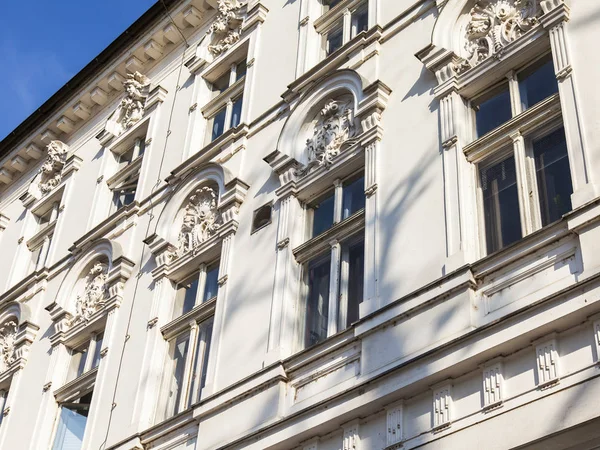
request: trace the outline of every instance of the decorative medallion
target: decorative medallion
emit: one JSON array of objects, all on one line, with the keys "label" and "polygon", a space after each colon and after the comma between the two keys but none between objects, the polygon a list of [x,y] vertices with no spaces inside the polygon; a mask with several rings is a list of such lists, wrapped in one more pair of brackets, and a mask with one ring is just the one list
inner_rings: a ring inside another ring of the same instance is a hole
[{"label": "decorative medallion", "polygon": [[76,301],[76,313],[71,321],[71,325],[81,321],[88,321],[93,314],[103,306],[108,294],[107,290],[108,266],[102,263],[96,263],[90,270],[86,278],[85,286],[83,295],[78,295]]},{"label": "decorative medallion", "polygon": [[515,40],[538,24],[538,19],[542,12],[538,4],[540,0],[479,0],[470,11],[470,20],[466,28],[465,42],[464,46],[467,54],[467,64],[463,63],[458,67],[459,71],[472,67],[491,56],[501,54],[504,47]]},{"label": "decorative medallion", "polygon": [[0,327],[0,351],[1,355],[0,362],[0,373],[5,372],[16,359],[15,350],[15,338],[17,333],[18,327],[17,323],[13,320],[9,320]]},{"label": "decorative medallion", "polygon": [[38,186],[42,194],[46,194],[53,190],[60,182],[62,178],[62,170],[65,164],[69,147],[61,141],[53,140],[47,146],[47,157],[39,171],[40,176]]},{"label": "decorative medallion", "polygon": [[121,101],[119,105],[108,121],[106,128],[113,135],[118,136],[126,130],[130,128],[143,117],[146,99],[147,99],[150,81],[147,77],[136,71],[135,73],[127,75],[127,79],[123,83],[125,91],[125,96]]},{"label": "decorative medallion", "polygon": [[218,11],[216,17],[207,31],[207,35],[212,35],[212,43],[208,46],[208,50],[215,56],[220,55],[239,41],[241,33],[241,25],[243,21],[243,17],[241,17],[240,12],[245,3],[234,0],[218,0]]},{"label": "decorative medallion", "polygon": [[186,206],[182,224],[178,239],[177,255],[182,255],[192,250],[215,234],[222,222],[220,215],[217,209],[217,203],[218,197],[216,191],[212,188],[206,186],[197,189],[189,199]]},{"label": "decorative medallion", "polygon": [[306,143],[306,151],[308,155],[308,162],[305,167],[297,171],[297,175],[304,175],[314,168],[322,167],[329,168],[335,157],[339,155],[343,145],[350,142],[348,141],[356,135],[356,129],[353,111],[351,102],[346,102],[329,100],[320,112],[318,119],[314,127],[312,138],[309,138]]}]

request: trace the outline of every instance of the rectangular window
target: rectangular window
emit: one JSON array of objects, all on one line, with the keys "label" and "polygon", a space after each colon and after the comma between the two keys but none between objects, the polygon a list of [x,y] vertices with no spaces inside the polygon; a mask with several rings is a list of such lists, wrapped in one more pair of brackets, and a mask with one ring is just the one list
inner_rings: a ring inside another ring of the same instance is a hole
[{"label": "rectangular window", "polygon": [[[347,257],[343,256],[344,260],[347,260],[348,267],[347,300],[347,305],[340,305],[340,312],[346,306],[346,318],[345,329],[359,319],[359,305],[363,300],[364,274],[364,240],[351,246],[347,250]],[[342,295],[340,298],[343,299]]]},{"label": "rectangular window", "polygon": [[189,406],[200,400],[201,392],[206,385],[206,381],[208,362],[213,326],[213,317],[199,325],[198,334],[198,341],[195,354],[194,368],[191,377],[191,386],[190,391]]},{"label": "rectangular window", "polygon": [[168,392],[165,417],[170,417],[180,411],[180,406],[182,403],[182,396],[185,395],[184,382],[185,367],[186,363],[189,343],[189,334],[180,335],[171,343],[170,358],[170,376],[168,382]]},{"label": "rectangular window", "polygon": [[238,126],[240,124],[241,120],[241,116],[243,100],[243,97],[239,97],[233,102],[232,109],[232,113],[231,117],[230,128],[234,128]]},{"label": "rectangular window", "polygon": [[307,277],[308,294],[306,306],[305,333],[305,348],[309,347],[322,341],[327,338],[328,324],[329,298],[330,282],[330,271],[331,259],[329,257],[309,263]]},{"label": "rectangular window", "polygon": [[217,296],[218,287],[219,267],[217,263],[213,268],[207,270],[206,274],[204,292],[202,301],[205,302]]},{"label": "rectangular window", "polygon": [[113,210],[117,211],[123,207],[131,204],[135,200],[135,196],[137,187],[137,177],[134,182],[135,186],[129,184],[120,188],[116,188],[113,192]]},{"label": "rectangular window", "polygon": [[325,1],[323,10],[324,14],[339,5],[335,12],[331,12],[327,18],[323,17],[320,24],[316,23],[317,32],[322,36],[322,45],[325,56],[329,56],[363,31],[369,30],[368,0],[366,0],[357,4],[353,2],[340,0],[334,1]]},{"label": "rectangular window", "polygon": [[331,54],[343,46],[343,22],[341,21],[333,27],[326,35],[325,46],[325,50],[327,56]]},{"label": "rectangular window", "polygon": [[178,317],[192,310],[195,305],[198,288],[199,280],[198,274],[196,274],[184,282],[178,284],[177,289],[173,318]]},{"label": "rectangular window", "polygon": [[475,111],[476,129],[478,138],[482,136],[510,120],[512,116],[510,95],[508,85],[505,85],[495,90],[483,100],[474,106]]},{"label": "rectangular window", "polygon": [[522,109],[525,110],[530,107],[558,92],[558,85],[552,60],[549,58],[544,60],[541,64],[537,64],[530,68],[526,69],[518,75],[519,89]]},{"label": "rectangular window", "polygon": [[211,141],[216,139],[223,134],[225,125],[226,112],[226,108],[222,108],[212,119],[212,134]]},{"label": "rectangular window", "polygon": [[83,396],[73,402],[63,403],[60,406],[60,412],[59,421],[54,440],[52,450],[81,450],[93,393],[91,392]]},{"label": "rectangular window", "polygon": [[317,204],[313,206],[313,219],[312,236],[315,237],[327,230],[333,225],[334,219],[334,206],[335,202],[333,192]]},{"label": "rectangular window", "polygon": [[200,271],[191,276],[183,282],[178,283],[175,298],[173,312],[173,319],[189,312],[196,306],[209,300],[217,296],[218,288],[219,265],[218,261],[208,266],[202,266]]},{"label": "rectangular window", "polygon": [[68,379],[71,380],[76,379],[99,365],[101,357],[101,350],[103,339],[103,334],[95,334],[89,341],[77,348],[71,350],[71,358]]},{"label": "rectangular window", "polygon": [[359,33],[368,29],[368,3],[364,3],[351,14],[351,38],[353,38]]},{"label": "rectangular window", "polygon": [[559,219],[566,213],[572,209],[571,198],[573,190],[565,136],[563,127],[537,140],[532,143],[535,161],[538,190],[542,220],[544,226]]},{"label": "rectangular window", "polygon": [[518,240],[522,237],[515,164],[515,159],[513,155],[480,170],[480,182],[483,195],[483,203],[485,222],[487,253],[492,253]]},{"label": "rectangular window", "polygon": [[365,206],[364,181],[364,177],[362,176],[354,180],[347,181],[343,184],[342,205],[342,219],[345,219],[364,208]]}]

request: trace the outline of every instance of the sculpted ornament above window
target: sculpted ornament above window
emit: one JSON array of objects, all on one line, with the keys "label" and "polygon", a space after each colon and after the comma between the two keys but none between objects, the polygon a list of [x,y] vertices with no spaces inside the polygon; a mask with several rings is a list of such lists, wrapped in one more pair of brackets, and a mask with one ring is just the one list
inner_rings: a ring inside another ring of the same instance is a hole
[{"label": "sculpted ornament above window", "polygon": [[47,146],[47,158],[39,170],[40,178],[38,186],[42,194],[46,194],[54,189],[60,182],[62,178],[62,170],[65,164],[69,147],[61,141],[53,140]]},{"label": "sculpted ornament above window", "polygon": [[467,60],[458,69],[462,71],[475,66],[490,56],[499,55],[507,44],[511,43],[538,24],[538,18],[542,12],[539,6],[539,0],[479,0],[470,11],[470,20],[466,28],[464,48],[467,54]]},{"label": "sculpted ornament above window", "polygon": [[108,294],[107,289],[108,267],[106,264],[96,263],[90,270],[87,276],[83,295],[78,295],[76,302],[76,313],[70,323],[72,325],[81,321],[88,321],[93,314],[103,306]]},{"label": "sculpted ornament above window", "polygon": [[218,12],[214,20],[206,33],[213,36],[212,44],[208,46],[208,50],[216,57],[227,50],[237,42],[239,41],[241,32],[241,26],[243,19],[239,13],[242,7],[245,6],[245,2],[241,2],[237,0],[218,0]]},{"label": "sculpted ornament above window", "polygon": [[220,215],[217,209],[217,203],[218,197],[216,192],[213,188],[205,186],[197,189],[189,199],[185,208],[185,212],[180,232],[178,238],[177,255],[182,255],[192,250],[215,234],[222,222]]},{"label": "sculpted ornament above window", "polygon": [[119,105],[108,121],[106,128],[113,135],[118,136],[138,122],[143,117],[145,105],[149,89],[150,81],[147,77],[136,71],[135,73],[127,75],[127,79],[123,83],[125,90],[125,96],[121,101]]},{"label": "sculpted ornament above window", "polygon": [[0,350],[1,354],[0,363],[0,373],[5,372],[16,359],[15,352],[15,339],[18,328],[17,324],[13,319],[3,324],[0,328]]},{"label": "sculpted ornament above window", "polygon": [[296,173],[301,176],[306,174],[314,168],[322,167],[329,168],[335,157],[339,155],[343,145],[351,143],[351,139],[356,135],[356,129],[352,105],[350,101],[346,102],[333,100],[329,100],[321,110],[313,131],[313,136],[306,141],[306,151],[308,155],[308,164]]}]

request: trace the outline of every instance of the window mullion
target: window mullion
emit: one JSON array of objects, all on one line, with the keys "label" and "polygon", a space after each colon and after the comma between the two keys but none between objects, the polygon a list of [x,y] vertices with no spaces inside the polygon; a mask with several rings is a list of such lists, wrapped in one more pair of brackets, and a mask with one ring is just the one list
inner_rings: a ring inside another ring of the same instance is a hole
[{"label": "window mullion", "polygon": [[343,185],[341,179],[336,179],[334,182],[334,213],[333,222],[334,224],[339,223],[342,219],[342,210],[343,204],[342,206],[343,196]]},{"label": "window mullion", "polygon": [[339,283],[340,279],[339,275],[341,254],[341,244],[336,240],[330,241],[331,250],[330,273],[329,305],[328,312],[328,327],[327,336],[331,336],[337,333],[338,304],[339,296]]},{"label": "window mullion", "polygon": [[349,9],[346,9],[343,14],[343,42],[344,44],[348,42],[351,38],[352,33],[351,26],[352,28],[351,17],[351,13]]},{"label": "window mullion", "polygon": [[349,246],[347,245],[342,248],[340,266],[340,283],[339,288],[340,292],[338,305],[339,309],[338,329],[342,330],[346,328],[348,321],[348,300],[349,294],[348,290],[349,284]]},{"label": "window mullion", "polygon": [[231,98],[230,97],[227,101],[226,106],[226,113],[223,128],[223,133],[230,129],[232,113],[233,106],[233,102]]},{"label": "window mullion", "polygon": [[507,77],[511,102],[511,109],[512,117],[515,117],[523,111],[523,104],[522,106],[518,80],[515,71],[511,71],[505,76]]},{"label": "window mullion", "polygon": [[525,236],[533,232],[535,220],[533,214],[531,201],[532,193],[532,188],[529,181],[527,166],[527,161],[525,151],[525,144],[524,139],[520,132],[516,132],[510,136],[513,142],[513,149],[514,153],[518,196],[521,221],[522,236]]},{"label": "window mullion", "polygon": [[97,336],[95,333],[90,340],[87,351],[85,363],[83,373],[87,373],[92,368],[93,356],[95,354],[95,350],[97,343],[96,338],[97,340]]},{"label": "window mullion", "polygon": [[196,306],[202,303],[206,286],[206,278],[207,268],[206,264],[202,263],[199,268],[198,277],[198,285],[196,293],[195,301],[194,306]]}]

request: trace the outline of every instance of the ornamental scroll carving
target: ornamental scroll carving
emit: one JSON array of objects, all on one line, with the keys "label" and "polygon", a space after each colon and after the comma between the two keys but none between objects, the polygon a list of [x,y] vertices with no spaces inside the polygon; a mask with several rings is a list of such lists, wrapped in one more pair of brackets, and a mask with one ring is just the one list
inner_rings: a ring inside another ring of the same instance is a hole
[{"label": "ornamental scroll carving", "polygon": [[245,3],[237,0],[218,0],[218,11],[216,17],[207,31],[207,35],[212,35],[212,43],[207,47],[211,54],[218,56],[227,50],[240,40],[241,26],[243,19],[240,12]]},{"label": "ornamental scroll carving", "polygon": [[69,147],[61,141],[53,140],[47,146],[47,158],[39,170],[40,178],[38,186],[42,194],[46,194],[53,190],[60,182],[62,178],[62,170],[65,164]]},{"label": "ornamental scroll carving", "polygon": [[85,286],[83,295],[78,295],[76,301],[76,313],[70,323],[72,325],[81,321],[88,321],[93,314],[103,306],[108,296],[107,284],[108,272],[108,265],[101,263],[96,263],[90,270],[86,278]]},{"label": "ornamental scroll carving", "polygon": [[479,0],[470,11],[470,19],[466,29],[464,41],[464,46],[466,53],[466,61],[457,67],[459,72],[475,66],[488,57],[501,54],[504,47],[515,40],[538,24],[538,19],[542,12],[538,0]]},{"label": "ornamental scroll carving", "polygon": [[351,140],[356,134],[356,129],[352,105],[350,101],[346,102],[333,100],[328,100],[320,112],[313,131],[313,136],[306,141],[306,152],[308,156],[308,162],[305,167],[297,171],[297,175],[304,175],[315,168],[322,167],[329,168],[335,157],[339,155],[344,144],[349,144]]},{"label": "ornamental scroll carving", "polygon": [[182,224],[178,237],[177,251],[176,255],[182,255],[192,250],[215,234],[222,222],[222,220],[217,208],[217,202],[218,198],[217,193],[213,188],[205,186],[197,189],[190,197],[186,206]]},{"label": "ornamental scroll carving", "polygon": [[149,90],[150,80],[142,74],[136,71],[135,73],[129,73],[126,80],[123,83],[125,91],[125,96],[113,114],[109,119],[106,128],[113,135],[118,136],[131,127],[143,117],[145,105]]},{"label": "ornamental scroll carving", "polygon": [[18,329],[17,323],[13,320],[4,323],[0,328],[0,351],[1,355],[0,362],[0,373],[5,372],[16,359],[15,348],[15,340]]}]

